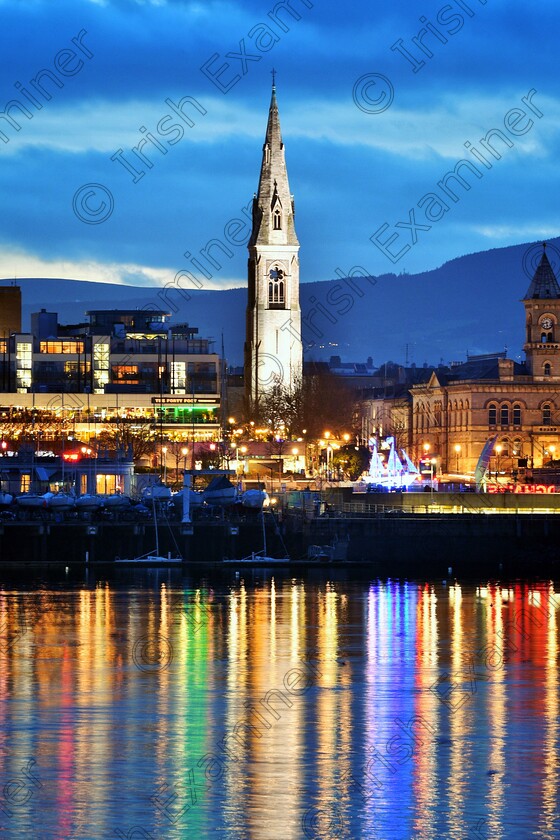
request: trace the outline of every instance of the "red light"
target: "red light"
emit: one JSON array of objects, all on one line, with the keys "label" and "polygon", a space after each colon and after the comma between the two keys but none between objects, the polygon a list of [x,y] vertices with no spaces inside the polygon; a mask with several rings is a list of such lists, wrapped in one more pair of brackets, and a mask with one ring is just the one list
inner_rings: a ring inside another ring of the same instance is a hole
[{"label": "red light", "polygon": [[65,453],[62,458],[66,461],[78,461],[80,458],[79,454],[75,453]]}]

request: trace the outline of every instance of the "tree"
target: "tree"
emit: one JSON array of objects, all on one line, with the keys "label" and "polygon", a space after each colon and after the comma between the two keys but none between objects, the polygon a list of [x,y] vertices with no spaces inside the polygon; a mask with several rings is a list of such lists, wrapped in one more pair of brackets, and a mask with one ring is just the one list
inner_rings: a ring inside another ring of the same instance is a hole
[{"label": "tree", "polygon": [[351,481],[355,481],[361,474],[369,469],[371,454],[368,448],[363,446],[357,447],[353,445],[346,445],[337,450],[333,454],[333,466]]},{"label": "tree", "polygon": [[127,453],[130,451],[135,462],[139,460],[146,455],[155,453],[156,444],[156,434],[150,421],[134,420],[120,418],[110,423],[95,439],[97,447],[105,447],[112,450],[122,450]]},{"label": "tree", "polygon": [[335,438],[346,432],[351,433],[354,426],[355,402],[350,388],[342,379],[327,371],[320,370],[298,380],[291,389],[278,384],[261,398],[257,419],[270,429],[272,438],[280,435],[288,439],[302,435],[304,428],[310,437],[321,437],[327,429]]}]

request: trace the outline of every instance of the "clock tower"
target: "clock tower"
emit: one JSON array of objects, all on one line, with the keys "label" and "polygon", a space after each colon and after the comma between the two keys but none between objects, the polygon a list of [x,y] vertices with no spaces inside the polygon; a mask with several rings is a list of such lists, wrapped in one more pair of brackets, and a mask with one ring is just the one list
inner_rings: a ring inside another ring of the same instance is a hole
[{"label": "clock tower", "polygon": [[301,377],[303,360],[301,336],[301,313],[299,299],[299,246],[294,223],[294,201],[290,192],[276,96],[276,88],[273,75],[272,95],[265,138],[258,190],[253,202],[252,232],[248,245],[248,301],[246,313],[245,372],[245,389],[248,411],[257,409],[261,398],[278,386],[287,391],[293,391]]},{"label": "clock tower", "polygon": [[560,287],[546,253],[546,243],[543,243],[543,254],[532,281],[523,301],[526,313],[526,341],[524,348],[528,367],[535,381],[560,381]]}]

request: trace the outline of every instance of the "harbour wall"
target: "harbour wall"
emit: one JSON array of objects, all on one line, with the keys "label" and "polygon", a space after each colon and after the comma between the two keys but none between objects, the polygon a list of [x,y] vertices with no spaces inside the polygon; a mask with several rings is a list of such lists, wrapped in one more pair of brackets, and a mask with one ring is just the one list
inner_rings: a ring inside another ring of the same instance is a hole
[{"label": "harbour wall", "polygon": [[[407,575],[419,577],[429,574],[448,576],[450,566],[454,575],[484,574],[491,575],[530,574],[560,576],[560,517],[544,514],[491,514],[468,513],[461,515],[392,513],[388,512],[364,516],[335,516],[307,519],[298,512],[285,514],[280,523],[267,529],[268,553],[277,557],[285,556],[285,546],[293,562],[311,566],[317,564],[307,559],[309,546],[331,546],[335,563],[364,563],[373,575]],[[149,523],[111,522],[14,522],[0,523],[0,562],[19,565],[29,563],[92,564],[113,563],[116,557],[131,559],[155,549],[155,528]],[[189,534],[181,523],[171,523],[158,531],[160,555],[183,556],[185,564],[220,563],[226,557],[238,559],[262,548],[262,532],[260,522],[195,522]]]}]

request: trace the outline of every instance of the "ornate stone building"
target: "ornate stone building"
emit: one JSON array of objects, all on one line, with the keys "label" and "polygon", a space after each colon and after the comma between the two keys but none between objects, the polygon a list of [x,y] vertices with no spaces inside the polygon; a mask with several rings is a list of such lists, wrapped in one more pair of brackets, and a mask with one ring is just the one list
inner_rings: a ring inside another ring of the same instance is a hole
[{"label": "ornate stone building", "polygon": [[253,225],[248,247],[248,302],[246,315],[245,380],[246,397],[249,411],[258,404],[260,397],[277,385],[291,389],[301,376],[302,369],[301,315],[299,299],[299,244],[295,230],[293,197],[290,192],[275,89],[273,84],[258,190],[253,202]]},{"label": "ornate stone building", "polygon": [[427,382],[412,385],[384,399],[382,395],[364,404],[364,410],[372,419],[384,417],[388,435],[393,416],[397,416],[402,445],[409,446],[411,457],[417,460],[426,455],[436,459],[438,473],[473,474],[484,443],[497,435],[489,470],[515,476],[560,456],[560,287],[546,254],[545,245],[539,265],[523,300],[525,311],[525,362],[521,364],[505,357],[505,353],[472,357],[464,364],[433,369]]}]

